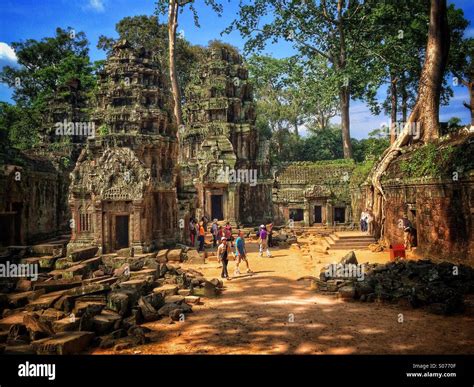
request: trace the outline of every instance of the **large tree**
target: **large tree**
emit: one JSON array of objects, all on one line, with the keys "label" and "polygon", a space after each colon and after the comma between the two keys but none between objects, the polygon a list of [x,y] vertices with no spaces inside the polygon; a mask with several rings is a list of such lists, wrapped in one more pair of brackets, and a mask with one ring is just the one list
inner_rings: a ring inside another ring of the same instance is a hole
[{"label": "large tree", "polygon": [[[225,31],[238,30],[247,41],[245,47],[248,52],[263,49],[268,41],[275,43],[282,39],[292,42],[302,61],[319,56],[327,60],[334,71],[338,76],[338,90],[340,105],[344,158],[352,158],[352,151],[350,137],[350,118],[349,111],[352,92],[360,87],[361,81],[366,84],[369,73],[351,58],[355,51],[362,49],[355,34],[356,31],[364,28],[364,21],[361,17],[364,1],[328,0],[315,1],[285,0],[257,0],[250,2],[241,1],[239,15]],[[362,70],[365,74],[365,79],[360,75]],[[268,16],[262,19],[262,15]]]},{"label": "large tree", "polygon": [[[414,106],[426,49],[426,36],[428,32],[429,16],[429,1],[395,0],[386,0],[382,2],[375,0],[369,0],[364,10],[367,26],[364,30],[358,33],[364,47],[373,54],[368,58],[360,57],[361,62],[369,61],[373,64],[372,72],[379,75],[371,78],[377,79],[376,90],[387,84],[387,92],[386,97],[381,104],[374,98],[366,98],[373,112],[378,114],[382,107],[386,114],[390,114],[391,142],[395,141],[395,128],[399,127],[398,118],[401,109],[402,122],[406,122],[408,110]],[[449,21],[451,42],[450,56],[457,56],[460,50],[463,33],[468,24],[461,9],[456,9],[454,5],[450,5],[447,10],[447,16]],[[444,72],[440,97],[442,104],[447,104],[453,92],[448,82],[448,72]],[[448,69],[452,68],[454,63],[451,59],[447,64]]]},{"label": "large tree", "polygon": [[383,235],[385,195],[381,183],[381,178],[390,165],[400,154],[401,148],[413,140],[413,124],[418,124],[420,132],[417,136],[421,142],[430,142],[438,138],[440,133],[439,116],[439,107],[442,82],[449,51],[449,33],[446,0],[431,0],[429,13],[430,17],[425,59],[419,83],[418,97],[414,107],[403,130],[395,142],[390,145],[374,168],[371,174],[371,179],[373,187],[373,197],[369,199],[369,204],[374,211],[378,234]]},{"label": "large tree", "polygon": [[10,136],[14,145],[21,147],[29,147],[41,140],[45,142],[55,141],[53,130],[55,121],[61,121],[65,118],[76,121],[87,116],[87,105],[95,86],[94,70],[88,55],[88,42],[83,32],[76,32],[71,28],[65,29],[57,28],[54,36],[44,38],[40,40],[28,39],[23,42],[13,42],[11,45],[15,51],[18,59],[18,66],[5,66],[0,73],[0,80],[13,89],[13,99],[17,105],[3,105],[0,113],[5,115],[2,122],[9,122],[11,131]]},{"label": "large tree", "polygon": [[[199,18],[193,0],[157,0],[157,13],[160,15],[167,15],[168,37],[168,47],[169,71],[174,103],[174,114],[178,127],[183,126],[182,103],[182,95],[178,80],[176,53],[176,46],[178,23],[178,15],[183,12],[186,6],[188,6],[193,15],[196,27],[199,27]],[[222,6],[215,0],[204,0],[204,3],[209,6],[220,16],[222,12]]]}]

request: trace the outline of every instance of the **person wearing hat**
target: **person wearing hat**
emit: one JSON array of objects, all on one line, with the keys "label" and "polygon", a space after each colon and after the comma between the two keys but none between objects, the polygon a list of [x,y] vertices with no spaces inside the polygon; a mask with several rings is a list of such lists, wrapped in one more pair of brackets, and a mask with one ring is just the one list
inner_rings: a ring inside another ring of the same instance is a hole
[{"label": "person wearing hat", "polygon": [[268,233],[265,227],[266,226],[262,224],[260,227],[259,234],[259,242],[260,240],[259,247],[259,256],[262,257],[263,255],[263,250],[266,250],[266,253],[267,257],[271,257],[271,254],[268,247]]},{"label": "person wearing hat", "polygon": [[218,234],[219,229],[218,224],[218,220],[217,219],[213,219],[213,222],[211,227],[211,231],[213,238],[213,247],[215,247],[217,246]]},{"label": "person wearing hat", "polygon": [[225,278],[228,280],[232,280],[229,276],[227,267],[228,263],[229,254],[231,253],[231,250],[226,238],[222,236],[221,240],[221,244],[218,246],[217,253],[219,261],[222,263],[222,267],[221,278]]}]

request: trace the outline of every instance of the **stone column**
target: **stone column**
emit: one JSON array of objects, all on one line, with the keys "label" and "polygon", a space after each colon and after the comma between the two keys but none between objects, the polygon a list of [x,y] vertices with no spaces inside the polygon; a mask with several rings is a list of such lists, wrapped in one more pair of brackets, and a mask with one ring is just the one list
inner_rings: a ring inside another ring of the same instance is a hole
[{"label": "stone column", "polygon": [[132,207],[132,215],[129,224],[130,229],[129,232],[129,238],[131,235],[130,241],[131,241],[130,245],[134,247],[137,252],[141,252],[142,245],[144,240],[143,229],[141,222],[141,214],[143,207],[143,202],[140,200],[134,200]]},{"label": "stone column", "polygon": [[332,226],[333,224],[333,206],[330,200],[327,200],[326,205],[326,223],[328,226]]},{"label": "stone column", "polygon": [[304,210],[303,208],[304,214],[304,226],[310,226],[310,205],[307,199],[304,199]]}]

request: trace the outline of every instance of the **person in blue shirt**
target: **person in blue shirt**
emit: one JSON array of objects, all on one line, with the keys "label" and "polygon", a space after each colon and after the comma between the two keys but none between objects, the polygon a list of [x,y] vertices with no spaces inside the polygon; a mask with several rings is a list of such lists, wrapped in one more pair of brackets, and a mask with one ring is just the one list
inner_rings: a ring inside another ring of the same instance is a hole
[{"label": "person in blue shirt", "polygon": [[240,274],[239,267],[240,262],[244,261],[246,264],[247,269],[247,273],[252,273],[252,272],[249,266],[245,245],[244,232],[240,230],[238,233],[238,238],[236,239],[235,246],[236,267],[234,275],[236,275]]}]

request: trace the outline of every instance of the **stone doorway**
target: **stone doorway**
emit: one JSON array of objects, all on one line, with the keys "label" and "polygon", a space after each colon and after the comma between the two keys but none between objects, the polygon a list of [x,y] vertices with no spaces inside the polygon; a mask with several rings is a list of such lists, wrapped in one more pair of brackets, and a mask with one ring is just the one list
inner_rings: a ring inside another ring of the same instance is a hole
[{"label": "stone doorway", "polygon": [[223,212],[223,195],[211,195],[211,218],[214,219],[222,220],[224,219]]},{"label": "stone doorway", "polygon": [[115,228],[115,248],[116,250],[124,248],[129,247],[129,215],[121,215],[116,217]]},{"label": "stone doorway", "polygon": [[345,208],[343,207],[335,207],[334,210],[334,222],[341,223],[345,223]]},{"label": "stone doorway", "polygon": [[322,206],[315,206],[314,209],[314,223],[322,223]]}]

